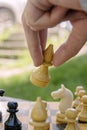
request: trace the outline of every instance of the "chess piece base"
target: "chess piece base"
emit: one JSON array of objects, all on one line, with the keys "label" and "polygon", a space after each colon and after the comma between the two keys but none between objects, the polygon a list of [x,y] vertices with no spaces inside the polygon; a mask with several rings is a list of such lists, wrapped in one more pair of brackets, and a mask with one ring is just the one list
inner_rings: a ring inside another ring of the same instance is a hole
[{"label": "chess piece base", "polygon": [[78,123],[87,124],[87,122],[85,122],[78,120]]},{"label": "chess piece base", "polygon": [[66,124],[65,116],[66,115],[59,112],[57,112],[56,117],[56,124]]},{"label": "chess piece base", "polygon": [[77,130],[76,125],[72,125],[74,124],[72,123],[69,124],[68,122],[68,124],[64,130]]},{"label": "chess piece base", "polygon": [[46,80],[42,80],[38,79],[32,74],[30,77],[30,81],[36,86],[43,87],[48,86],[48,84],[50,80],[50,78]]},{"label": "chess piece base", "polygon": [[31,119],[29,123],[30,123],[30,126],[31,124],[34,128],[34,130],[49,130],[50,127],[49,122],[47,119],[45,122],[36,122]]},{"label": "chess piece base", "polygon": [[18,126],[19,127],[15,126],[16,127],[10,126],[6,126],[5,124],[5,130],[22,130],[22,128]]},{"label": "chess piece base", "polygon": [[87,115],[81,116],[79,114],[78,119],[80,122],[86,122],[87,124]]}]

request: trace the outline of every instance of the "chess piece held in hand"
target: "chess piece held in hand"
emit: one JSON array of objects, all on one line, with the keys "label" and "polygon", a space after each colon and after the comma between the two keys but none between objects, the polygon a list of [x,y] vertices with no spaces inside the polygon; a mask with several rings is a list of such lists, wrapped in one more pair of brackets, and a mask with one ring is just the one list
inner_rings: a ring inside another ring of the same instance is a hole
[{"label": "chess piece held in hand", "polygon": [[40,67],[33,71],[31,77],[30,75],[30,80],[34,85],[39,87],[43,87],[47,86],[50,80],[50,77],[48,71],[48,67],[52,65],[51,63],[53,58],[53,45],[50,44],[46,50],[44,52],[44,59],[43,63]]},{"label": "chess piece held in hand", "polygon": [[34,130],[49,130],[49,121],[48,120],[46,106],[47,106],[45,102],[42,101],[41,97],[37,97],[36,103],[35,104],[31,112],[31,116],[30,119],[31,117],[30,121],[30,125],[34,126]]},{"label": "chess piece held in hand", "polygon": [[58,105],[59,110],[58,111],[56,114],[56,123],[58,124],[62,124],[66,123],[65,116],[65,111],[72,106],[73,99],[73,95],[71,91],[68,89],[62,84],[60,89],[57,90],[52,92],[51,95],[53,98],[54,99],[61,99]]},{"label": "chess piece held in hand", "polygon": [[17,102],[8,102],[8,110],[6,110],[10,113],[9,117],[5,123],[5,129],[3,130],[22,130],[22,125],[20,121],[18,119],[16,115],[16,112],[18,112],[17,108],[18,106]]}]

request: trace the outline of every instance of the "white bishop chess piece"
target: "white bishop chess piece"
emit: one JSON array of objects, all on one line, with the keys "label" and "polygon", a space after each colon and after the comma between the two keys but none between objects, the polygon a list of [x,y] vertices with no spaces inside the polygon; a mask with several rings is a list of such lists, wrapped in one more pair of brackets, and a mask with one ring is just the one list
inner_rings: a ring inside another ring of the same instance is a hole
[{"label": "white bishop chess piece", "polygon": [[49,121],[47,115],[47,111],[46,106],[47,106],[46,102],[43,102],[41,98],[42,97],[37,97],[36,103],[35,104],[31,112],[31,116],[30,123],[34,128],[34,130],[49,130],[50,124],[49,126]]}]

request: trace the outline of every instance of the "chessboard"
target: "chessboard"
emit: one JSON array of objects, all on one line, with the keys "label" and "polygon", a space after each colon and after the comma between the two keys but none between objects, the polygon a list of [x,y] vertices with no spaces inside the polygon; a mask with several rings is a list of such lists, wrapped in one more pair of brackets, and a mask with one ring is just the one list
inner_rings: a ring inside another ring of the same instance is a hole
[{"label": "chessboard", "polygon": [[[18,119],[22,122],[22,130],[34,130],[34,127],[29,124],[30,116],[31,111],[35,103],[35,102],[19,101],[18,104],[18,110],[19,110],[16,115],[17,115]],[[65,126],[63,125],[57,125],[56,122],[56,113],[58,110],[58,102],[47,102],[47,103],[48,119],[50,123],[50,129],[48,130],[64,130]],[[7,111],[7,102],[3,101],[5,102],[0,102],[0,109],[2,112],[2,114],[3,118],[1,123],[0,124],[0,130],[4,130],[4,123],[7,119],[9,115],[9,113]],[[78,130],[87,130],[87,123],[78,123],[77,126],[78,124],[79,128]]]}]

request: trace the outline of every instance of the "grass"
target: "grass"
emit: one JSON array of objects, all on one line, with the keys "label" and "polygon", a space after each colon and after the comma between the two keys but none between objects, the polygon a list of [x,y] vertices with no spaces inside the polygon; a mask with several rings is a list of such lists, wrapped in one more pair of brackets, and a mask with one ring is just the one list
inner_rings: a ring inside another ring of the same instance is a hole
[{"label": "grass", "polygon": [[83,55],[85,56],[78,57],[71,60],[60,67],[58,68],[52,67],[49,71],[49,72],[51,76],[51,80],[48,86],[44,88],[40,88],[33,85],[31,83],[29,79],[29,78],[31,71],[25,73],[21,75],[21,74],[19,75],[4,79],[2,77],[0,80],[0,88],[4,89],[5,91],[5,95],[8,96],[29,100],[33,100],[32,101],[36,100],[36,97],[41,95],[42,99],[49,101],[53,101],[53,100],[50,94],[52,91],[57,89],[60,88],[60,85],[63,84],[68,88],[74,93],[76,86],[81,85],[87,90],[87,59],[87,55]]}]

